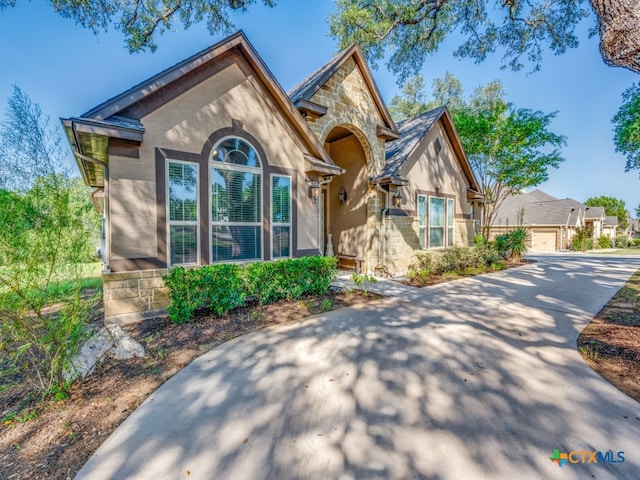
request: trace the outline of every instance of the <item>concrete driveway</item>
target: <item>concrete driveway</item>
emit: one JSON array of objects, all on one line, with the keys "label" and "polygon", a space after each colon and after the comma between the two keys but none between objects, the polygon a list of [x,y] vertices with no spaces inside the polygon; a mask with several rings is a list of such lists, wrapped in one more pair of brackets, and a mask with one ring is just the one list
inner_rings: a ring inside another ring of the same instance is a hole
[{"label": "concrete driveway", "polygon": [[[449,479],[582,479],[587,478],[638,479],[640,474],[640,405],[601,379],[581,359],[574,344],[580,331],[640,265],[640,258],[551,256],[525,267],[412,291],[396,288],[398,296],[318,316],[296,324],[259,331],[230,341],[203,355],[162,386],[119,427],[76,476],[81,479]],[[549,459],[557,448],[558,454],[575,452],[562,467]],[[594,451],[599,451],[608,462],[593,463]],[[387,288],[382,281],[375,288]]]}]

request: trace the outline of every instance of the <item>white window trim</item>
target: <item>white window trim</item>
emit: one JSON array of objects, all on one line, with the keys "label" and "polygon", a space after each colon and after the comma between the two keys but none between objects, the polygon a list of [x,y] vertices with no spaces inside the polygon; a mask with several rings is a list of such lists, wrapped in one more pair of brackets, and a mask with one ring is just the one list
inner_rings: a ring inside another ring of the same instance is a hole
[{"label": "white window trim", "polygon": [[[232,263],[244,264],[264,260],[264,233],[263,229],[264,217],[264,196],[263,179],[264,175],[263,166],[263,161],[254,145],[246,139],[241,137],[231,135],[223,137],[217,141],[209,153],[208,170],[208,195],[209,217],[207,220],[210,226],[209,239],[209,244],[210,264]],[[248,173],[256,173],[260,175],[260,205],[259,212],[260,218],[258,222],[214,222],[212,218],[212,168],[217,168]],[[260,258],[232,260],[222,260],[214,261],[213,242],[213,226],[251,226],[260,228]],[[253,149],[261,167],[253,167],[226,163],[213,159],[213,153],[218,145],[229,139],[238,139],[250,145]]]},{"label": "white window trim", "polygon": [[[428,214],[428,196],[424,194],[417,194],[416,207],[416,212],[418,215],[418,239],[420,243],[420,235],[421,231],[424,231],[424,243],[421,247],[419,244],[420,249],[424,250],[428,249]],[[420,206],[420,197],[423,197],[425,200],[425,224],[420,226],[420,214],[419,210]]]},{"label": "white window trim", "polygon": [[[198,163],[168,158],[165,163],[165,169],[166,213],[167,263],[168,267],[177,266],[196,266],[200,264],[201,250],[199,229],[200,221],[200,172]],[[172,221],[170,218],[169,171],[169,167],[170,163],[182,164],[191,166],[195,166],[196,174],[196,199],[197,221]],[[196,226],[196,241],[197,245],[196,262],[190,263],[179,263],[173,264],[171,261],[171,226]]]},{"label": "white window trim", "polygon": [[[455,198],[450,197],[446,197],[446,207],[445,212],[446,218],[445,222],[446,228],[446,235],[445,239],[447,247],[455,247],[455,202],[456,204]],[[450,212],[452,221],[451,225],[449,225],[449,216]],[[448,211],[450,210],[449,206],[451,202],[452,206],[451,208],[452,212]],[[449,238],[449,229],[451,229],[451,238]],[[448,244],[451,243],[451,245]]]},{"label": "white window trim", "polygon": [[[439,249],[447,247],[446,235],[447,231],[447,209],[446,211],[447,203],[447,198],[443,196],[433,195],[429,195],[428,199],[427,210],[427,220],[426,224],[427,228],[427,243],[429,249]],[[432,226],[430,222],[431,218],[431,198],[435,198],[443,200],[444,206],[444,224],[442,227],[434,226],[434,228],[443,228],[443,245],[439,246],[431,247],[431,238],[430,231]]]},{"label": "white window trim", "polygon": [[[279,259],[292,258],[293,249],[292,246],[293,244],[292,239],[293,235],[292,212],[293,181],[291,175],[277,174],[272,173],[270,176],[269,188],[270,190],[269,195],[271,215],[270,238],[271,259],[275,259],[274,254],[274,227],[289,227],[289,256],[276,257]],[[283,178],[289,178],[289,222],[274,222],[273,217],[274,212],[273,205],[273,181],[274,177]]]}]

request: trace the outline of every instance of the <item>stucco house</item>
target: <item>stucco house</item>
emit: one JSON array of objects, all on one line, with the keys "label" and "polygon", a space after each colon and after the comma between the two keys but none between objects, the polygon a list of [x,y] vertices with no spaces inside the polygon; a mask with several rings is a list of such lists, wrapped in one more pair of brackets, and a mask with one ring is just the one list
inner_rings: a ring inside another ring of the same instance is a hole
[{"label": "stucco house", "polygon": [[389,114],[362,53],[357,44],[341,52],[286,94],[242,32],[237,33],[76,117],[61,120],[86,185],[94,187],[93,201],[104,217],[104,283],[105,317],[124,321],[158,313],[169,301],[161,277],[174,265],[194,266],[222,262],[245,262],[323,254],[336,254],[344,264],[369,272],[404,273],[416,249],[470,244],[482,196],[446,107],[396,125]]},{"label": "stucco house", "polygon": [[603,235],[610,236],[610,232],[604,210],[602,206],[589,207],[571,198],[559,199],[540,190],[536,189],[530,192],[508,196],[498,209],[494,222],[490,230],[492,236],[496,236],[507,232],[515,227],[522,226],[526,227],[530,233],[529,246],[533,251],[560,251],[570,249],[572,239],[578,228],[587,228],[591,230],[594,242]]}]

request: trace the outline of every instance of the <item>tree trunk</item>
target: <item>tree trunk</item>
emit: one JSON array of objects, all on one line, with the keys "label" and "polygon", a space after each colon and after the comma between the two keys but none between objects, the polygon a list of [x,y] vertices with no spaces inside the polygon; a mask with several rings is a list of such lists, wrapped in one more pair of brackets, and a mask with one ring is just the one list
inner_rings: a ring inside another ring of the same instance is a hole
[{"label": "tree trunk", "polygon": [[603,60],[607,65],[623,67],[640,74],[640,2],[636,0],[590,0],[597,17],[600,37],[600,49]]}]

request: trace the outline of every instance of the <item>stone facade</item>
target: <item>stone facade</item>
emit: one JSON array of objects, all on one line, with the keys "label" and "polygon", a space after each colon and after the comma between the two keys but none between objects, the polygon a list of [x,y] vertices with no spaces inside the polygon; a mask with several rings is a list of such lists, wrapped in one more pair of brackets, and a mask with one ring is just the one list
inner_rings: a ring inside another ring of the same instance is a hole
[{"label": "stone facade", "polygon": [[104,315],[107,322],[111,321],[115,323],[123,324],[138,321],[143,318],[151,317],[165,311],[169,303],[169,290],[165,285],[162,277],[168,273],[168,269],[149,270],[102,274],[103,286]]}]

